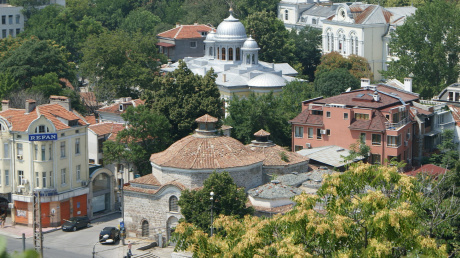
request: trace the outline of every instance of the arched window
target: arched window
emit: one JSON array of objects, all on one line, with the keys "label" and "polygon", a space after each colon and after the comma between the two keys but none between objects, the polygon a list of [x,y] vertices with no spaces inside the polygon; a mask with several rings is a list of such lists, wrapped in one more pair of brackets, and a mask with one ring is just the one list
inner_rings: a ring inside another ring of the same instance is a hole
[{"label": "arched window", "polygon": [[222,48],[222,56],[221,60],[226,60],[226,51],[225,53],[226,49],[224,48]]},{"label": "arched window", "polygon": [[220,57],[220,50],[221,49],[217,48],[217,58],[219,61]]},{"label": "arched window", "polygon": [[312,24],[317,24],[317,20],[316,19],[312,19]]},{"label": "arched window", "polygon": [[252,54],[252,64],[255,64],[255,56],[256,55]]},{"label": "arched window", "polygon": [[251,61],[250,56],[250,54],[247,54],[246,59],[246,63],[249,64],[250,64],[250,59]]},{"label": "arched window", "polygon": [[326,32],[326,41],[327,51],[331,52],[332,50],[333,52],[333,34],[331,30],[332,29],[328,29]]},{"label": "arched window", "polygon": [[236,49],[236,61],[239,61],[240,59],[240,49],[238,46]]},{"label": "arched window", "polygon": [[358,53],[358,38],[355,32],[353,32],[355,31],[351,32],[350,37],[350,41],[351,49],[350,47],[351,54],[353,54],[357,55]]},{"label": "arched window", "polygon": [[169,200],[169,211],[172,212],[176,212],[180,211],[178,209],[178,198],[175,196],[171,196]]},{"label": "arched window", "polygon": [[344,36],[343,31],[339,31],[338,34],[337,38],[338,40],[338,52],[341,53],[346,54],[346,47],[345,42],[346,44],[345,40],[346,42],[345,35]]},{"label": "arched window", "polygon": [[209,49],[209,55],[212,56],[213,56],[213,49],[211,46]]},{"label": "arched window", "polygon": [[35,133],[49,133],[49,128],[47,126],[43,125],[39,125],[39,126],[35,128]]},{"label": "arched window", "polygon": [[229,48],[228,60],[233,60],[233,48]]},{"label": "arched window", "polygon": [[288,14],[289,14],[288,10],[285,10],[285,20],[288,20],[289,16]]},{"label": "arched window", "polygon": [[142,223],[142,237],[149,237],[149,224],[147,220],[144,220]]}]

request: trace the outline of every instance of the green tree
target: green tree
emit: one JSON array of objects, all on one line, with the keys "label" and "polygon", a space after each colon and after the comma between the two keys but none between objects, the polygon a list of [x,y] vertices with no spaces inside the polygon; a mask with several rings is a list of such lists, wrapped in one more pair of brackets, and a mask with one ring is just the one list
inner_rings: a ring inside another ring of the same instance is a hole
[{"label": "green tree", "polygon": [[[158,74],[159,66],[162,62],[166,62],[165,56],[159,53],[155,45],[156,38],[150,34],[144,35],[139,32],[128,33],[122,30],[112,32],[110,31],[97,35],[90,36],[85,43],[82,50],[83,54],[83,61],[80,67],[83,75],[96,83],[95,90],[100,100],[111,100],[110,97],[125,97],[130,96],[135,98],[139,96],[141,91],[152,87],[152,83],[154,79]],[[113,92],[115,96],[106,97],[99,92]]]},{"label": "green tree", "polygon": [[220,214],[228,216],[232,216],[238,218],[242,218],[246,215],[254,213],[252,207],[246,207],[247,198],[244,188],[238,188],[231,177],[228,172],[218,172],[214,171],[203,183],[203,187],[199,190],[186,190],[182,191],[178,204],[181,208],[181,212],[184,217],[184,222],[191,223],[207,233],[210,229],[211,224],[210,215],[211,202],[210,197],[210,192],[214,192],[213,201],[213,215],[216,219]]},{"label": "green tree", "polygon": [[41,93],[43,94],[45,98],[47,98],[52,95],[61,95],[62,90],[62,86],[59,84],[59,80],[56,73],[52,72],[54,73],[48,73],[44,75],[36,76],[32,77],[31,80],[32,81],[32,85],[28,90],[28,91],[37,93]]},{"label": "green tree", "polygon": [[219,25],[223,20],[228,17],[229,13],[229,6],[227,5],[225,0],[185,0],[182,6],[182,10],[184,11],[184,15],[181,19],[182,23],[187,24],[192,24],[195,22],[206,24],[211,24],[215,26]]},{"label": "green tree", "polygon": [[[295,81],[288,82],[279,96],[280,104],[280,108],[288,121],[294,118],[302,111],[302,107],[301,103],[306,100],[318,97],[318,95],[315,91],[313,83],[303,81],[293,80]],[[291,134],[290,129],[291,125],[288,125],[289,134]]]},{"label": "green tree", "polygon": [[459,154],[457,148],[458,143],[455,142],[455,133],[452,129],[443,131],[441,136],[442,142],[437,147],[440,152],[432,154],[429,159],[429,162],[433,164],[451,169],[455,167],[455,165],[459,158]]},{"label": "green tree", "polygon": [[156,33],[155,28],[161,21],[159,17],[153,14],[149,11],[143,8],[139,8],[130,12],[125,19],[121,22],[120,29],[124,30],[128,32],[134,32],[139,31],[143,34],[149,33],[155,35]]},{"label": "green tree", "polygon": [[66,78],[72,81],[75,77],[75,64],[68,61],[69,54],[64,47],[58,45],[53,42],[45,40],[42,40],[32,37],[29,39],[12,41],[12,44],[5,48],[11,49],[5,53],[0,59],[0,71],[5,71],[11,74],[15,80],[17,80],[21,88],[28,88],[32,85],[31,78],[37,76],[42,76],[48,73],[56,73],[59,78]]},{"label": "green tree", "polygon": [[243,22],[245,26],[247,34],[252,36],[258,44],[260,48],[259,52],[259,59],[263,61],[280,63],[281,62],[292,62],[295,60],[294,53],[294,42],[289,37],[289,33],[286,29],[282,21],[277,18],[275,12],[257,12],[247,17]]},{"label": "green tree", "polygon": [[91,16],[102,23],[104,27],[112,31],[118,29],[123,20],[132,10],[136,9],[139,1],[129,0],[95,0],[91,2]]},{"label": "green tree", "polygon": [[354,89],[358,89],[360,86],[360,81],[355,77],[349,73],[350,72],[343,68],[339,68],[330,71],[321,73],[315,80],[314,84],[315,90],[319,95],[327,97],[338,95],[343,92],[345,92],[349,88]]},{"label": "green tree", "polygon": [[317,70],[315,72],[315,76],[318,77],[323,73],[332,71],[333,70],[341,68],[348,70],[355,78],[359,80],[362,78],[369,78],[372,82],[373,76],[370,66],[367,60],[363,57],[355,55],[350,55],[346,58],[337,52],[331,52],[321,57],[321,63],[317,66]]},{"label": "green tree", "polygon": [[10,92],[18,88],[19,88],[19,84],[17,80],[10,74],[6,72],[2,73],[0,73],[0,99],[4,99]]},{"label": "green tree", "polygon": [[117,135],[116,142],[105,141],[103,149],[105,161],[110,163],[115,161],[119,163],[123,160],[135,165],[141,175],[145,175],[151,172],[151,166],[149,160],[151,154],[162,151],[168,147],[171,142],[170,133],[171,126],[165,116],[151,110],[146,105],[140,105],[134,108],[130,107],[122,115],[123,119],[128,122],[129,126],[121,131]]},{"label": "green tree", "polygon": [[398,27],[389,45],[392,52],[399,59],[389,62],[388,70],[381,73],[388,78],[396,78],[401,80],[413,73],[413,78],[414,92],[419,92],[421,97],[431,97],[436,94],[447,85],[458,81],[460,68],[459,64],[460,60],[460,7],[456,5],[455,1],[447,1],[436,0],[429,1],[424,5],[417,9],[416,13],[408,18],[403,25]]},{"label": "green tree", "polygon": [[248,16],[258,12],[271,12],[275,13],[277,12],[277,8],[279,1],[277,0],[237,0],[234,2],[234,6],[235,12],[242,18],[240,19],[244,19]]},{"label": "green tree", "polygon": [[[213,225],[220,230],[211,238],[197,226],[189,223],[180,223],[175,229],[176,249],[192,251],[196,257],[236,256],[249,257],[346,257],[390,257],[413,256],[439,257],[446,256],[446,245],[438,246],[435,240],[426,235],[421,235],[419,227],[421,221],[419,205],[422,201],[421,194],[417,191],[415,179],[398,172],[396,167],[388,167],[359,163],[351,166],[348,171],[325,176],[321,187],[316,195],[302,194],[294,198],[296,204],[291,212],[269,218],[262,218],[247,216],[243,219],[236,219],[229,216],[220,216]],[[319,203],[324,203],[324,212],[319,212],[313,208]]]},{"label": "green tree", "polygon": [[222,104],[217,86],[215,82],[216,76],[212,69],[203,77],[199,75],[195,75],[191,70],[189,70],[184,62],[180,61],[179,67],[174,71],[163,76],[155,78],[153,90],[146,91],[144,97],[148,106],[153,110],[166,116],[172,126],[171,134],[174,140],[179,140],[192,132],[196,127],[195,119],[203,115],[208,114],[219,119],[221,118],[223,113]]},{"label": "green tree", "polygon": [[314,81],[314,74],[316,67],[320,64],[321,54],[319,47],[321,44],[321,31],[317,29],[309,27],[305,27],[297,33],[296,29],[291,31],[289,35],[293,41],[295,46],[294,54],[295,56],[302,66],[302,70],[298,72],[306,79],[310,81]]}]

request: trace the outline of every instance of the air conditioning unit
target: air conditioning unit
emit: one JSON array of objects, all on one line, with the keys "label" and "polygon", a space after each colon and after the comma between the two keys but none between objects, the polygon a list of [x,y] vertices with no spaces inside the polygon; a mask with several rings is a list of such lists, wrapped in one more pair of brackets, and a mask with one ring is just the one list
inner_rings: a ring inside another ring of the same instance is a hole
[{"label": "air conditioning unit", "polygon": [[323,136],[324,135],[327,133],[327,130],[320,130],[320,132]]},{"label": "air conditioning unit", "polygon": [[23,160],[23,155],[17,155],[17,159],[19,160]]},{"label": "air conditioning unit", "polygon": [[404,144],[404,146],[408,146],[408,141],[405,141]]},{"label": "air conditioning unit", "polygon": [[306,143],[306,148],[310,149],[311,148],[311,144],[310,143]]},{"label": "air conditioning unit", "polygon": [[81,184],[82,187],[86,187],[87,185],[87,181],[82,181]]}]

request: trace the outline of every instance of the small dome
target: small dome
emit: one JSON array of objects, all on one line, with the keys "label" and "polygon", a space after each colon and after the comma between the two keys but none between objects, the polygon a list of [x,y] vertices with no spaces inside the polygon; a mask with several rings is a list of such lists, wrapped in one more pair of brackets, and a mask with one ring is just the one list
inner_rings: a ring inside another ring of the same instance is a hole
[{"label": "small dome", "polygon": [[211,30],[207,35],[206,40],[205,38],[205,42],[210,42],[215,41],[216,34],[214,30]]},{"label": "small dome", "polygon": [[244,25],[237,19],[232,16],[232,14],[229,14],[231,15],[218,25],[217,30],[217,38],[221,38],[240,39],[246,39],[247,36],[246,33]]},{"label": "small dome", "polygon": [[260,49],[256,41],[250,36],[244,43],[242,49],[243,50],[258,50]]},{"label": "small dome", "polygon": [[264,73],[255,77],[248,82],[248,86],[253,87],[282,87],[286,85],[286,80],[283,78],[277,75],[268,73]]}]

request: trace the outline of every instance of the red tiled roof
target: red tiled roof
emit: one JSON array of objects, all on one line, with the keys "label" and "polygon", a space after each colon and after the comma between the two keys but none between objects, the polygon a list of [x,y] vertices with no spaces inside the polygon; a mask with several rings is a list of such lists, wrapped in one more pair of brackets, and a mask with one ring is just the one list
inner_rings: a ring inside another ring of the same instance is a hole
[{"label": "red tiled roof", "polygon": [[414,176],[418,174],[419,173],[427,173],[427,174],[436,176],[445,174],[446,171],[449,171],[446,168],[440,167],[436,165],[432,164],[426,164],[417,169],[409,172],[403,173],[410,176]]},{"label": "red tiled roof", "polygon": [[85,116],[85,119],[90,125],[98,123],[97,122],[95,115],[88,115],[90,116]]},{"label": "red tiled roof", "polygon": [[218,121],[218,119],[209,115],[210,114],[206,114],[200,117],[195,120],[196,122],[209,123],[214,122],[214,123]]},{"label": "red tiled roof", "polygon": [[81,101],[82,99],[86,105],[94,107],[99,106],[99,103],[98,103],[95,95],[94,92],[79,92],[80,97]]},{"label": "red tiled roof", "polygon": [[[361,107],[370,108],[376,108],[378,109],[397,104],[401,105],[401,101],[396,97],[395,97],[381,93],[379,93],[380,99],[379,101],[369,101],[371,96],[374,92],[374,91],[366,89],[360,89],[355,91],[345,92],[341,94],[331,97],[324,99],[315,100],[313,103],[330,104],[342,104],[353,107],[357,106]],[[359,97],[362,93],[363,95]],[[358,100],[362,99],[362,101]]]},{"label": "red tiled roof", "polygon": [[123,124],[119,123],[109,122],[103,122],[105,123],[101,123],[90,125],[88,129],[92,131],[97,135],[101,136],[102,135],[113,134],[117,134],[117,133],[125,128]]},{"label": "red tiled roof", "polygon": [[59,81],[65,84],[66,87],[73,90],[75,89],[73,85],[72,85],[68,79],[64,78],[60,78]]},{"label": "red tiled roof", "polygon": [[153,174],[149,174],[132,180],[128,182],[131,183],[142,184],[149,185],[160,186],[161,184],[156,178]]},{"label": "red tiled roof", "polygon": [[385,124],[386,120],[382,113],[379,111],[373,111],[372,113],[372,117],[368,120],[359,119],[355,119],[353,118],[352,122],[349,128],[351,129],[358,130],[363,130],[380,131],[384,131],[385,129]]},{"label": "red tiled roof", "polygon": [[323,125],[323,116],[321,115],[316,115],[310,114],[310,110],[308,109],[309,108],[305,109],[298,115],[293,119],[289,121],[290,123],[295,124],[303,124],[316,125],[320,126]]},{"label": "red tiled roof", "polygon": [[260,130],[253,135],[255,136],[270,136],[270,133],[266,132],[266,131],[262,129]]},{"label": "red tiled roof", "polygon": [[401,98],[403,101],[407,102],[416,101],[419,99],[419,95],[415,93],[413,93],[396,88],[389,85],[381,84],[379,84],[375,86],[377,86],[377,90],[383,92],[394,95]]},{"label": "red tiled roof", "polygon": [[[257,147],[250,144],[245,146],[250,150],[260,154],[264,156],[265,158],[263,162],[263,166],[287,166],[304,162],[308,162],[308,158],[294,152],[288,151],[281,146],[275,145],[268,147]],[[281,159],[280,152],[284,152],[288,160],[288,162]]]},{"label": "red tiled roof", "polygon": [[[147,174],[149,175],[146,175],[130,181],[128,185],[123,187],[124,192],[125,191],[130,191],[143,193],[150,194],[155,194],[161,190],[169,185],[173,185],[177,187],[181,190],[185,190],[186,188],[184,185],[178,182],[174,181],[172,181],[162,185],[159,182],[156,178],[156,177],[151,174]],[[131,183],[138,184],[157,186],[159,186],[160,187],[156,189],[142,188],[133,186]]]},{"label": "red tiled roof", "polygon": [[83,119],[73,112],[67,110],[62,106],[58,104],[48,104],[44,105],[41,105],[37,107],[28,114],[25,113],[25,109],[9,109],[5,111],[0,112],[0,116],[6,119],[12,126],[12,131],[25,131],[29,128],[30,123],[39,117],[39,114],[43,115],[53,123],[57,130],[60,130],[70,128],[70,126],[57,118],[61,118],[67,120],[77,120],[79,125],[86,125],[87,123]]},{"label": "red tiled roof", "polygon": [[119,109],[119,105],[122,104],[132,105],[135,107],[136,107],[145,103],[145,101],[139,99],[135,99],[130,101],[124,102],[115,103],[109,106],[104,107],[97,110],[97,112],[104,112],[117,114],[121,114],[125,112],[125,110],[124,108],[121,112]]},{"label": "red tiled roof", "polygon": [[360,24],[366,20],[366,19],[372,12],[376,7],[376,6],[371,5],[366,8],[360,13],[353,13],[354,19],[356,24]]},{"label": "red tiled roof", "polygon": [[180,25],[180,26],[164,32],[158,34],[157,36],[167,38],[181,39],[198,38],[202,38],[201,32],[209,32],[214,29],[213,28],[209,26],[205,25]]},{"label": "red tiled roof", "polygon": [[219,169],[246,166],[262,162],[264,158],[258,154],[246,149],[242,143],[235,139],[227,136],[209,137],[199,137],[195,135],[190,135],[176,142],[163,152],[152,154],[150,160],[157,165],[167,167],[187,169]]},{"label": "red tiled roof", "polygon": [[169,47],[173,47],[176,45],[174,44],[162,42],[159,42],[155,44],[158,46]]}]

